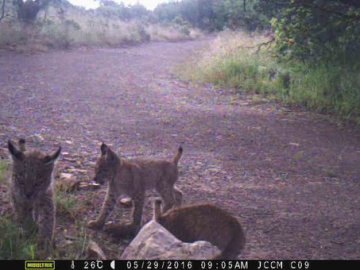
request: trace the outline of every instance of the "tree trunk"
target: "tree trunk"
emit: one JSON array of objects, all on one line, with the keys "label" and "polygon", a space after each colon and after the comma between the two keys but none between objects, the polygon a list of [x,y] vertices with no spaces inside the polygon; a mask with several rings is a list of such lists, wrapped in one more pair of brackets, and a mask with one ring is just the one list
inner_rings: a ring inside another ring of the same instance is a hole
[{"label": "tree trunk", "polygon": [[51,0],[29,0],[25,2],[23,1],[25,0],[16,0],[17,8],[17,15],[19,20],[25,23],[33,23],[36,19],[38,12],[47,6]]},{"label": "tree trunk", "polygon": [[5,10],[6,0],[3,0],[2,3],[1,10],[0,21],[1,23],[1,21],[5,16]]}]

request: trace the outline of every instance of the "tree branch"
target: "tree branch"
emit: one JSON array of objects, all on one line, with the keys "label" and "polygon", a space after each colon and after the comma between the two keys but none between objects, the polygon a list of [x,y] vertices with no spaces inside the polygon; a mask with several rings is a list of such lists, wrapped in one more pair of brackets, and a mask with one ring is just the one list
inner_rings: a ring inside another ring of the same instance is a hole
[{"label": "tree branch", "polygon": [[257,44],[253,46],[238,46],[236,47],[231,51],[242,48],[245,49],[253,49],[257,48],[256,49],[255,53],[258,53],[260,51],[261,47],[265,46],[268,47],[274,42],[275,42],[275,37],[272,37],[270,40]]},{"label": "tree branch", "polygon": [[1,9],[0,22],[2,21],[2,20],[5,16],[5,10],[6,0],[3,0],[2,3]]},{"label": "tree branch", "polygon": [[275,37],[272,37],[269,41],[261,43],[257,45],[256,44],[257,48],[256,53],[258,53],[260,51],[261,47],[265,46],[269,47],[274,41],[275,43]]}]

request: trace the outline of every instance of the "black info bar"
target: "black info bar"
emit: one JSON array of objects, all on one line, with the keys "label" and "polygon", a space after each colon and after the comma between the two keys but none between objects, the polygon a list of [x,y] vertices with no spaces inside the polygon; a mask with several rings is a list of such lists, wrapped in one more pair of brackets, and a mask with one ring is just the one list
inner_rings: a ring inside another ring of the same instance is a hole
[{"label": "black info bar", "polygon": [[194,270],[222,270],[224,269],[237,270],[247,269],[252,270],[272,270],[276,269],[287,270],[320,270],[337,269],[356,270],[360,269],[360,260],[25,260],[2,260],[0,263],[0,269],[23,270]]}]

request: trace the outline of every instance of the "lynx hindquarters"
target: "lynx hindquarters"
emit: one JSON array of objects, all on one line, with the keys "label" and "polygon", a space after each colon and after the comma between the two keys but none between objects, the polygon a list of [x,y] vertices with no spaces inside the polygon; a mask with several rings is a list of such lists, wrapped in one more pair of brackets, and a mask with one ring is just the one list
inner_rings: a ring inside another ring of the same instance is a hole
[{"label": "lynx hindquarters", "polygon": [[122,194],[126,194],[133,199],[134,205],[132,216],[133,220],[132,225],[140,226],[141,222],[143,208],[146,189],[156,189],[159,193],[165,202],[164,209],[169,209],[175,205],[180,206],[182,199],[182,193],[177,189],[174,186],[178,178],[178,162],[181,157],[183,149],[180,146],[177,153],[172,161],[158,160],[127,160],[119,158],[104,142],[101,146],[101,155],[96,164],[94,181],[102,185],[106,180],[109,182],[106,196],[98,218],[88,223],[89,227],[95,229],[102,228],[106,220],[113,208],[118,197]]},{"label": "lynx hindquarters", "polygon": [[154,205],[154,219],[179,239],[184,242],[193,242],[201,240],[207,241],[218,247],[221,251],[221,254],[213,259],[236,259],[238,255],[244,247],[245,243],[245,236],[242,228],[237,219],[225,211],[213,205],[207,204],[191,205],[178,208],[172,209],[163,214],[161,210],[161,200],[155,200]]},{"label": "lynx hindquarters", "polygon": [[10,189],[12,202],[17,220],[22,227],[24,231],[29,232],[33,224],[38,230],[38,236],[40,247],[48,250],[53,245],[53,241],[55,221],[55,210],[54,195],[53,174],[54,164],[61,152],[61,146],[57,151],[51,155],[46,155],[37,151],[25,152],[25,140],[21,139],[19,142],[19,151],[10,140],[8,143],[8,148],[12,158],[12,176]]}]

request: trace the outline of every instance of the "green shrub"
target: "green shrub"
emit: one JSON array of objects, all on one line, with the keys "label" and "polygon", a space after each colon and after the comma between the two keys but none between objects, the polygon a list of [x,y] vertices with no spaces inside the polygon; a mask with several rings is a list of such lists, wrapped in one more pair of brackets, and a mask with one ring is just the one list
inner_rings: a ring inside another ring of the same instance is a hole
[{"label": "green shrub", "polygon": [[305,107],[316,111],[336,114],[347,119],[353,119],[360,123],[360,67],[348,63],[340,62],[336,60],[319,62],[315,65],[301,63],[294,60],[290,62],[277,62],[271,50],[257,50],[254,43],[262,43],[262,37],[250,37],[243,33],[231,33],[221,34],[215,41],[211,48],[205,52],[197,59],[182,69],[181,74],[187,78],[204,82],[211,82],[219,85],[238,89],[243,91],[273,95],[283,102],[293,104],[299,104]]},{"label": "green shrub", "polygon": [[2,22],[0,26],[0,47],[2,47],[16,44],[20,45],[25,44],[28,40],[28,36],[25,30],[25,29],[22,28],[20,24],[4,22]]}]

